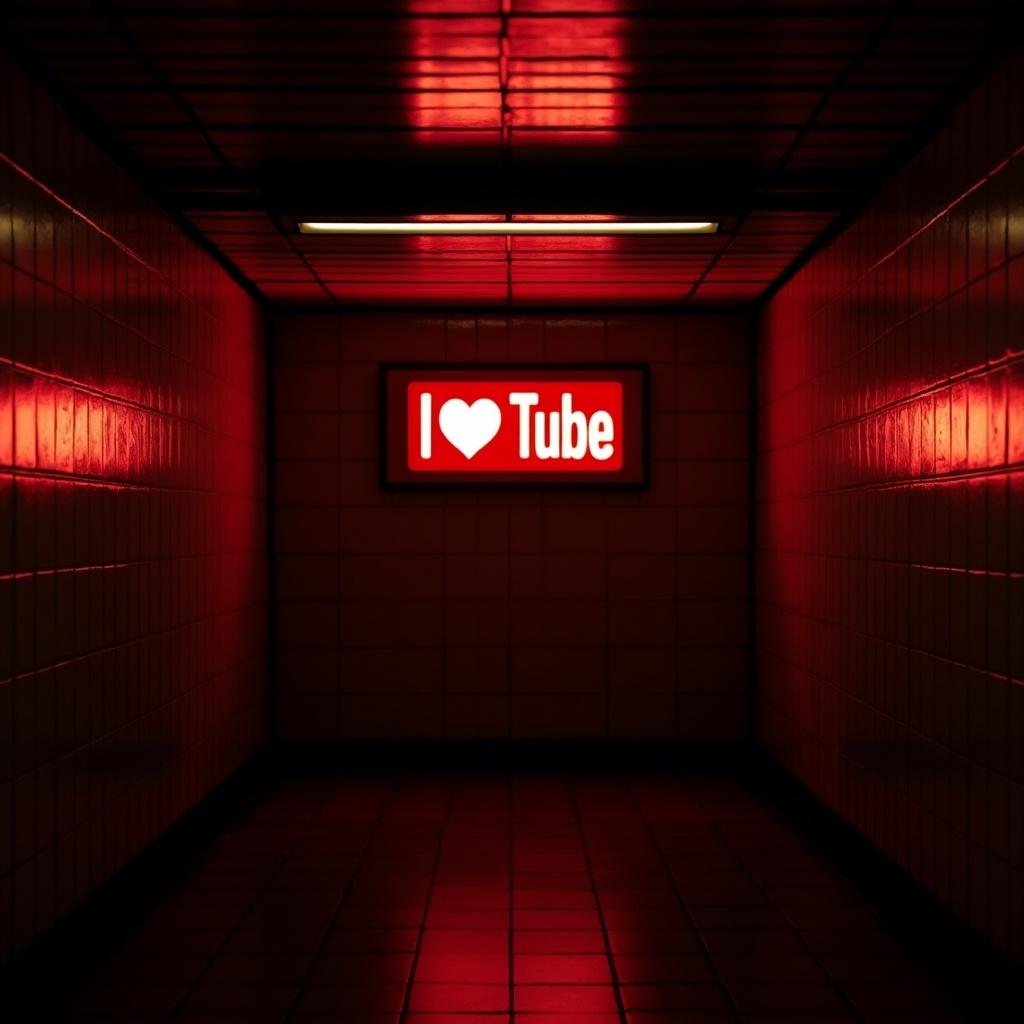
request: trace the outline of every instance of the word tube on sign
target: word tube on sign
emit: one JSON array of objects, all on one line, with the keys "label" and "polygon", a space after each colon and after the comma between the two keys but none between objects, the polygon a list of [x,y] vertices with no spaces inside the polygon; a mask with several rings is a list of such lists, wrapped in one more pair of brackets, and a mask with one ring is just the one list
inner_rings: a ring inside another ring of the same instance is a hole
[{"label": "word tube on sign", "polygon": [[382,370],[383,481],[386,485],[447,484],[526,484],[640,486],[645,483],[645,423],[646,371],[639,366],[556,367],[546,364],[540,367],[385,366]]}]

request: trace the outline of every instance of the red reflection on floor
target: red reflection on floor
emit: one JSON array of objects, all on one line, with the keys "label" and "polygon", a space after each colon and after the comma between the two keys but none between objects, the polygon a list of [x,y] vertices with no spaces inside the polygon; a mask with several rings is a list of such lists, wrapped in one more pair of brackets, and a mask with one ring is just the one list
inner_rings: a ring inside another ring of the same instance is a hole
[{"label": "red reflection on floor", "polygon": [[378,1022],[382,1024],[570,1024],[769,1021],[958,1021],[962,1019],[854,887],[773,808],[734,782],[705,776],[571,777],[561,775],[433,777],[365,775],[287,783],[234,825],[67,1009],[67,1020],[107,1020],[127,1013],[133,1020]]}]

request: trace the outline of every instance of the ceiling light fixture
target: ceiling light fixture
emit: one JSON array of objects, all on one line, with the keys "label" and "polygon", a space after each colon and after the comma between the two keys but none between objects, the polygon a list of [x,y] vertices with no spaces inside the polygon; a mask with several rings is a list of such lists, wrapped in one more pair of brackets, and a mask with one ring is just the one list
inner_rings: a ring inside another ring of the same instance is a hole
[{"label": "ceiling light fixture", "polygon": [[467,221],[440,220],[436,221],[362,222],[358,221],[320,221],[298,222],[298,230],[304,234],[361,235],[403,235],[501,236],[520,235],[535,236],[571,235],[575,236],[712,234],[718,230],[718,223],[711,221],[612,221],[578,220]]}]

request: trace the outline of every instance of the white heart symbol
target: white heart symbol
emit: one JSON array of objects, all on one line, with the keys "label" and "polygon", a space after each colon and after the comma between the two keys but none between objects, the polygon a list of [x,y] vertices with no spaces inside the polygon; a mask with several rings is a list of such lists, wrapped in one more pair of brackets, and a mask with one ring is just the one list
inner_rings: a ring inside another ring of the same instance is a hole
[{"label": "white heart symbol", "polygon": [[441,406],[438,420],[441,431],[448,441],[469,460],[495,437],[501,424],[501,413],[497,404],[490,399],[482,398],[470,405],[460,399],[450,399]]}]

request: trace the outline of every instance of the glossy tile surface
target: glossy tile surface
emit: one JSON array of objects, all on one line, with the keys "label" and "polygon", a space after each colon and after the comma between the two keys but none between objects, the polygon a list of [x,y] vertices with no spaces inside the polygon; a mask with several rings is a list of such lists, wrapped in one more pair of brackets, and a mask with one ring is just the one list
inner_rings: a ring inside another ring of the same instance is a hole
[{"label": "glossy tile surface", "polygon": [[284,784],[228,829],[85,988],[70,997],[64,1020],[325,1021],[372,1024],[725,1024],[794,1021],[836,1024],[953,1024],[964,1019],[860,894],[774,807],[737,782],[712,776],[428,775],[420,773],[322,778]]},{"label": "glossy tile surface", "polygon": [[937,137],[897,176],[857,222],[795,277],[768,305],[760,324],[757,496],[760,738],[777,759],[969,923],[1020,962],[1024,955],[1024,428],[1024,58],[1018,50],[968,98]]},{"label": "glossy tile surface", "polygon": [[4,58],[0,62],[0,544],[0,963],[48,929],[257,749],[266,729],[266,493],[263,323],[257,304],[109,159],[81,134],[43,90]]}]

